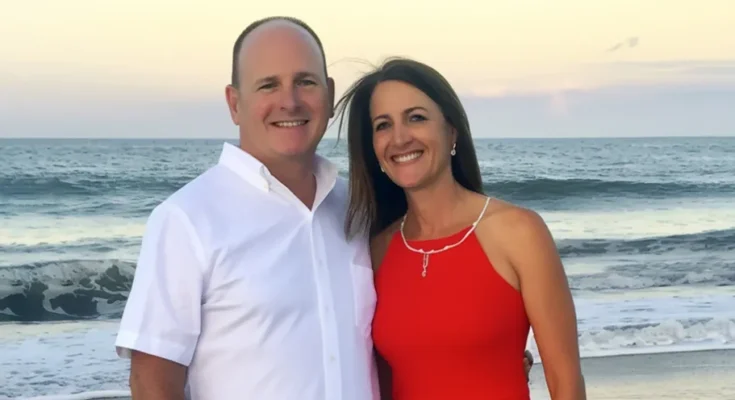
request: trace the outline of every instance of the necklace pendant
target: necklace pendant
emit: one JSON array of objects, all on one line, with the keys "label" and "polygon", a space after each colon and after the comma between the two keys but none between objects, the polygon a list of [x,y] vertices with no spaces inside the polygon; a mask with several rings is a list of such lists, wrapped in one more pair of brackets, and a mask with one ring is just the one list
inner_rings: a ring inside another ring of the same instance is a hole
[{"label": "necklace pendant", "polygon": [[423,254],[423,268],[421,276],[425,278],[427,274],[427,270],[429,262],[429,254]]}]

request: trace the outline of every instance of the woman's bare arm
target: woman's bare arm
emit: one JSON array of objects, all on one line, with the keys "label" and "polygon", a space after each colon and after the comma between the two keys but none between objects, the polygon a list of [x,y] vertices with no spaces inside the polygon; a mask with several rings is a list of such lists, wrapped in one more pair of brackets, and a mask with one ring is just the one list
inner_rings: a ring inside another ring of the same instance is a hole
[{"label": "woman's bare arm", "polygon": [[502,212],[500,226],[504,227],[505,233],[502,246],[507,258],[517,274],[524,303],[535,337],[543,364],[548,387],[552,400],[586,400],[585,387],[580,362],[577,334],[577,321],[573,300],[564,269],[551,234],[542,218],[535,212],[521,208],[514,207]]}]

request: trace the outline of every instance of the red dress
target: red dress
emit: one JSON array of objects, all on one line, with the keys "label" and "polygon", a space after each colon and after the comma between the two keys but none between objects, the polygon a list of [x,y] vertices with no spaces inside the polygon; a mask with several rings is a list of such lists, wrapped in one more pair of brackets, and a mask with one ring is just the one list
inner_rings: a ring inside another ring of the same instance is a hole
[{"label": "red dress", "polygon": [[[473,232],[459,245],[443,252],[430,255],[426,276],[422,277],[423,255],[407,249],[398,231],[393,237],[376,275],[375,282],[378,299],[372,329],[376,349],[392,368],[393,400],[511,400],[531,399],[523,364],[523,358],[530,327],[520,293],[502,278],[494,269]],[[459,242],[471,227],[446,238],[408,242],[413,248],[436,249]]]}]

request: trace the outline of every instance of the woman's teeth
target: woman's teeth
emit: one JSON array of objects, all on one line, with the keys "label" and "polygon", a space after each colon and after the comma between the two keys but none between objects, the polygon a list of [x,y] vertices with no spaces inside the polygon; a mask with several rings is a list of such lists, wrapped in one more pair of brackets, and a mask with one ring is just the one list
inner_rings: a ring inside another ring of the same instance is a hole
[{"label": "woman's teeth", "polygon": [[415,159],[421,156],[423,152],[421,151],[417,151],[413,152],[392,157],[393,161],[400,163],[407,162]]}]

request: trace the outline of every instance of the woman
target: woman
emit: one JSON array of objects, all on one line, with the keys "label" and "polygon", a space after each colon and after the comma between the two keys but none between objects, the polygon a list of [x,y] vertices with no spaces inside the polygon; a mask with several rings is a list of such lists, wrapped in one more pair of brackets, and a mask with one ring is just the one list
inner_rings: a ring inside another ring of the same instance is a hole
[{"label": "woman", "polygon": [[465,112],[454,90],[440,74],[422,63],[404,59],[393,59],[355,83],[337,105],[342,119],[348,111],[348,142],[350,161],[350,200],[346,229],[348,236],[369,232],[378,300],[373,325],[373,337],[380,362],[381,385],[395,400],[500,399],[529,399],[529,392],[522,359],[530,326],[534,329],[551,399],[585,399],[585,392],[579,359],[575,310],[566,277],[552,238],[543,220],[534,212],[483,194],[481,176]]}]

